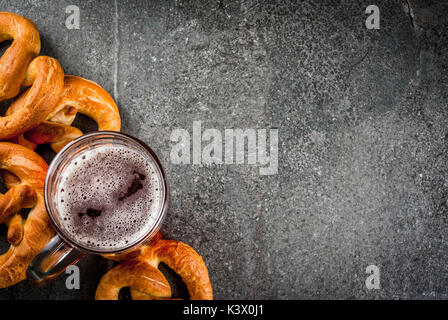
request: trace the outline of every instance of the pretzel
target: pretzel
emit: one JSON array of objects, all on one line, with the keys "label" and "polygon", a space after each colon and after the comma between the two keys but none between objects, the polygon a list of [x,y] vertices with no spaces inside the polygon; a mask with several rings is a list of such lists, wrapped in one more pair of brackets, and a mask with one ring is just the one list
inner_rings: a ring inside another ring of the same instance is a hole
[{"label": "pretzel", "polygon": [[0,101],[14,97],[19,93],[21,86],[32,86],[27,90],[19,95],[9,108],[10,112],[0,119],[0,141],[14,137],[37,126],[48,117],[56,105],[62,92],[64,80],[64,73],[57,60],[46,56],[36,57],[40,50],[40,40],[37,28],[30,20],[15,14],[6,12],[0,12],[0,42],[10,39],[14,39],[12,43],[0,59]]},{"label": "pretzel", "polygon": [[[25,278],[25,273],[28,265],[34,257],[50,240],[54,234],[45,207],[43,195],[45,177],[48,166],[40,156],[33,151],[23,146],[7,142],[0,142],[0,169],[7,171],[5,183],[9,188],[7,194],[0,194],[0,223],[8,224],[8,240],[11,244],[9,250],[0,257],[0,289],[16,284]],[[27,218],[23,219],[18,212],[22,208],[31,208]]]},{"label": "pretzel", "polygon": [[213,300],[212,289],[207,269],[204,262],[194,249],[182,242],[173,240],[159,240],[152,245],[144,247],[139,256],[126,260],[110,270],[102,277],[96,291],[95,300],[117,300],[121,288],[130,286],[132,298],[137,300],[160,299],[167,299],[171,298],[171,288],[168,282],[164,276],[158,269],[158,265],[162,262],[166,264],[178,274],[180,275],[188,290],[191,300]]},{"label": "pretzel", "polygon": [[37,147],[38,144],[50,143],[52,148],[56,153],[60,151],[63,147],[71,141],[82,135],[82,131],[74,127],[52,122],[45,121],[36,128],[24,134],[24,141],[18,141],[18,143],[28,146],[33,149]]},{"label": "pretzel", "polygon": [[0,59],[0,101],[15,97],[19,93],[21,84],[24,80],[28,65],[39,53],[41,44],[38,30],[33,22],[21,16],[7,12],[0,12],[0,42],[13,39],[11,46],[6,51]]},{"label": "pretzel", "polygon": [[[66,75],[64,81],[64,87],[60,98],[54,109],[43,123],[21,136],[14,138],[14,142],[27,146],[33,149],[39,144],[50,143],[54,151],[58,152],[69,142],[83,134],[80,130],[71,126],[78,112],[83,114],[93,119],[98,125],[98,130],[101,131],[105,130],[120,131],[121,121],[118,108],[113,99],[102,87],[94,82],[76,76]],[[6,114],[16,110],[9,108]]]}]

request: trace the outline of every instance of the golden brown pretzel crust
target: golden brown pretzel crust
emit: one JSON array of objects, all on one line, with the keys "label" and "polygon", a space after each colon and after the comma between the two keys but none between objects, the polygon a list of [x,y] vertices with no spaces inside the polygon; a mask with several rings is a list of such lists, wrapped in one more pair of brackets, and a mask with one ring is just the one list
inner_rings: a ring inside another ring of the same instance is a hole
[{"label": "golden brown pretzel crust", "polygon": [[0,100],[5,100],[14,97],[19,93],[20,87],[25,78],[26,71],[31,60],[35,58],[40,53],[40,40],[39,33],[33,22],[21,16],[7,12],[0,12],[0,42],[13,39],[13,42],[0,59]]},{"label": "golden brown pretzel crust", "polygon": [[112,269],[104,275],[97,289],[95,299],[98,300],[117,300],[121,288],[126,287],[134,288],[140,292],[146,293],[147,295],[157,299],[166,298],[171,298],[171,289],[169,283],[160,271],[141,259],[132,259],[121,263]]},{"label": "golden brown pretzel crust", "polygon": [[64,88],[61,97],[52,113],[49,115],[48,120],[69,125],[74,121],[75,113],[70,114],[64,121],[55,117],[60,112],[67,109],[74,108],[79,112],[93,119],[98,125],[98,130],[101,131],[105,130],[120,131],[121,125],[121,121],[117,105],[111,96],[101,86],[94,82],[83,78],[71,75],[66,75],[64,81]]},{"label": "golden brown pretzel crust", "polygon": [[131,286],[131,292],[134,299],[158,299],[171,297],[171,289],[166,287],[167,281],[161,272],[157,269],[159,264],[163,262],[180,275],[186,285],[191,299],[194,300],[212,300],[213,296],[212,289],[207,269],[204,262],[199,254],[192,248],[186,244],[179,241],[171,240],[160,240],[150,246],[146,246],[139,256],[123,262],[106,273],[101,280],[97,288],[95,299],[100,300],[113,300],[118,299],[118,294],[121,288]]},{"label": "golden brown pretzel crust", "polygon": [[[8,140],[28,147],[34,150],[39,143],[51,143],[52,148],[57,152],[70,141],[82,135],[81,131],[70,126],[78,112],[88,116],[97,122],[99,130],[120,131],[121,122],[117,106],[109,94],[99,85],[91,81],[75,76],[65,76],[57,60],[43,56],[35,58],[39,53],[40,49],[39,33],[33,22],[21,16],[7,12],[0,12],[0,42],[13,39],[12,43],[0,59],[0,101],[14,97],[19,93],[21,86],[32,86],[28,90],[19,95],[8,109],[4,117],[0,117],[0,140]],[[27,139],[22,134],[30,130],[34,130]],[[37,128],[44,120],[48,120],[41,128]]]},{"label": "golden brown pretzel crust", "polygon": [[24,136],[23,142],[19,143],[33,149],[39,144],[50,143],[52,148],[55,152],[59,152],[63,147],[71,141],[83,135],[82,131],[74,127],[66,125],[53,122],[45,121],[36,128],[25,133]]},{"label": "golden brown pretzel crust", "polygon": [[13,39],[12,43],[0,59],[0,101],[14,97],[19,93],[21,86],[31,86],[12,103],[5,116],[0,118],[0,140],[12,138],[35,127],[45,120],[53,110],[62,92],[64,73],[57,60],[44,56],[36,58],[40,50],[40,40],[37,28],[30,20],[15,14],[6,12],[0,12],[0,42]]},{"label": "golden brown pretzel crust", "polygon": [[[7,209],[21,201],[22,207],[33,205],[23,226],[23,233],[20,241],[13,239],[13,243],[8,251],[4,254],[0,256],[0,288],[8,287],[17,283],[24,279],[27,266],[38,252],[48,243],[54,233],[50,223],[49,218],[45,209],[43,194],[45,177],[48,166],[42,158],[32,150],[22,146],[7,142],[0,142],[0,169],[10,171],[14,175],[8,175],[9,179],[6,183],[15,186],[12,192],[20,192],[22,198],[18,200],[11,200],[11,202],[0,199],[4,209]],[[10,195],[1,195],[2,198],[12,196]],[[26,186],[31,187],[32,191],[27,187],[21,187]],[[1,214],[0,216],[6,217],[6,215]],[[17,206],[12,209],[17,210]],[[13,177],[17,178],[16,182]],[[11,228],[11,220],[9,223]]]},{"label": "golden brown pretzel crust", "polygon": [[63,89],[63,80],[64,76],[63,71],[57,60],[46,56],[41,56],[34,59],[30,64],[26,73],[27,81],[31,82],[32,86],[20,95],[9,107],[4,117],[0,117],[0,140],[2,140],[14,137],[37,126],[48,117],[49,114],[53,111]]},{"label": "golden brown pretzel crust", "polygon": [[98,125],[98,130],[120,131],[121,125],[121,121],[118,108],[113,99],[102,87],[94,82],[75,76],[69,75],[65,76],[63,92],[57,104],[52,112],[48,115],[47,120],[35,128],[25,134],[25,139],[21,137],[16,138],[15,142],[34,148],[36,144],[51,143],[51,146],[55,152],[59,151],[68,143],[83,134],[78,128],[70,126],[78,112],[86,115],[94,120]]}]

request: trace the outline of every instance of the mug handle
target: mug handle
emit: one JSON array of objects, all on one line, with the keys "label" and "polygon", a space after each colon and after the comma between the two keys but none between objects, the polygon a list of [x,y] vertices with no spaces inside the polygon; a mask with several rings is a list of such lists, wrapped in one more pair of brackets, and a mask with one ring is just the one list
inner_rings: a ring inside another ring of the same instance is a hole
[{"label": "mug handle", "polygon": [[42,251],[37,254],[29,265],[26,272],[26,276],[33,284],[40,285],[44,284],[60,275],[67,267],[79,261],[85,254],[82,252],[75,249],[67,244],[57,235],[55,235]]}]

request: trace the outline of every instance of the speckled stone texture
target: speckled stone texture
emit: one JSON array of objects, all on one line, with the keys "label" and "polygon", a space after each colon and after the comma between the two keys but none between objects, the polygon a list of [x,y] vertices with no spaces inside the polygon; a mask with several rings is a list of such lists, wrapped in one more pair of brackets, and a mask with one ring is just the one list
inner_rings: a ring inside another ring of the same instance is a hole
[{"label": "speckled stone texture", "polygon": [[[313,1],[78,1],[5,1],[0,1],[0,10],[16,12],[35,21],[41,33],[43,53],[59,59],[67,74],[79,75],[100,83],[117,99],[123,121],[123,131],[145,140],[158,153],[167,172],[171,190],[171,207],[163,226],[164,236],[189,243],[202,255],[208,266],[216,299],[448,298],[448,199],[447,195],[448,73],[448,2],[435,0]],[[176,165],[170,162],[170,134],[177,127],[192,131],[193,121],[202,121],[202,128],[279,129],[279,167],[277,175],[261,176],[256,165]],[[0,299],[92,299],[97,283],[108,267],[105,259],[91,256],[81,261],[81,290],[67,290],[64,276],[43,288],[35,288],[24,282],[11,288],[0,290]],[[80,30],[65,29],[66,5],[78,5],[81,11]],[[365,28],[366,8],[370,3],[380,7],[380,30],[369,30]],[[368,290],[365,285],[366,267],[371,264],[380,267],[380,290]],[[83,117],[78,123],[86,128],[93,126]],[[53,155],[42,147],[41,151],[49,161]],[[1,250],[8,247],[2,233]]]}]

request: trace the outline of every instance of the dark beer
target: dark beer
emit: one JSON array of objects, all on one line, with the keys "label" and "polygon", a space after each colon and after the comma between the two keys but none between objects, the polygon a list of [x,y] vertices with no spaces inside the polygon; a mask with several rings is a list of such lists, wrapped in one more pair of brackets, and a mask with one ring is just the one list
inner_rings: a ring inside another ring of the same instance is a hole
[{"label": "dark beer", "polygon": [[59,224],[65,233],[83,247],[91,248],[95,250],[119,250],[135,243],[144,237],[156,222],[159,214],[163,199],[163,184],[161,176],[154,161],[135,150],[123,146],[103,145],[95,148],[88,148],[83,152],[79,152],[61,172],[55,202],[57,206]]}]

